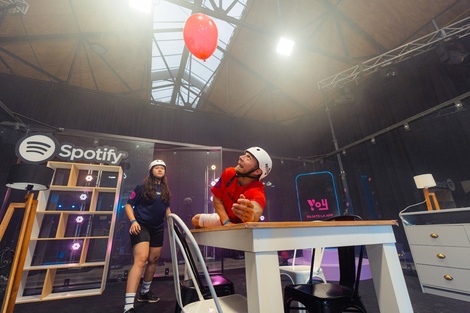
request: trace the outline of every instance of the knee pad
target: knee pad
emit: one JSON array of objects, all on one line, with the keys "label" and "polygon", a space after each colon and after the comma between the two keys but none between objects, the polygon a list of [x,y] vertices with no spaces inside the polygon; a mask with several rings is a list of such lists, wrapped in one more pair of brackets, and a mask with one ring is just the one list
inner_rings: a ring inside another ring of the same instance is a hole
[{"label": "knee pad", "polygon": [[210,227],[221,226],[220,218],[217,213],[214,213],[210,214],[200,214],[199,221],[199,226],[202,228],[206,227]]}]

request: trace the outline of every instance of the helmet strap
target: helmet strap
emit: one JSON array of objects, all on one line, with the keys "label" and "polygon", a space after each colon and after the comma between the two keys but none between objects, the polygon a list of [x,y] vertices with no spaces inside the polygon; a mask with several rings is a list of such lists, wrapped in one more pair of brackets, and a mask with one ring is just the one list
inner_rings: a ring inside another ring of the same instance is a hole
[{"label": "helmet strap", "polygon": [[258,167],[255,168],[246,173],[241,173],[237,172],[236,175],[238,177],[245,177],[253,179],[260,179],[258,178],[262,175],[261,174],[256,176],[251,175],[249,175],[260,168]]}]

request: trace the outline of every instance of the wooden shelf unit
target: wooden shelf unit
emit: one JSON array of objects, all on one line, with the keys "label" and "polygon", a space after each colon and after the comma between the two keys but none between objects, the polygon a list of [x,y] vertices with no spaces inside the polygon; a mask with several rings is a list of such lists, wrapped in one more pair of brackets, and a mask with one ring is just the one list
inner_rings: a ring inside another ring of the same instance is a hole
[{"label": "wooden shelf unit", "polygon": [[[49,190],[38,192],[38,205],[25,262],[24,270],[19,289],[16,303],[22,303],[102,294],[106,284],[111,251],[117,208],[119,203],[120,189],[122,181],[122,170],[120,166],[59,162],[51,161],[47,165],[55,170],[53,181]],[[92,179],[86,181],[86,175],[91,175]]]}]

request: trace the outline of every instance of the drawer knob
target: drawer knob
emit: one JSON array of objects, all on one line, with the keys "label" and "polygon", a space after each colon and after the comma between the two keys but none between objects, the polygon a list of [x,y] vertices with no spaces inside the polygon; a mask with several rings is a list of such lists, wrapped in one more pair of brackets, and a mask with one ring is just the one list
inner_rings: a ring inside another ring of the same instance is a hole
[{"label": "drawer knob", "polygon": [[437,256],[437,258],[441,259],[445,259],[446,257],[444,254],[440,253],[438,253]]},{"label": "drawer knob", "polygon": [[444,275],[444,279],[449,280],[447,281],[452,281],[453,279],[454,278],[450,275]]},{"label": "drawer knob", "polygon": [[440,236],[438,234],[434,233],[430,234],[430,237],[433,238],[437,238]]}]

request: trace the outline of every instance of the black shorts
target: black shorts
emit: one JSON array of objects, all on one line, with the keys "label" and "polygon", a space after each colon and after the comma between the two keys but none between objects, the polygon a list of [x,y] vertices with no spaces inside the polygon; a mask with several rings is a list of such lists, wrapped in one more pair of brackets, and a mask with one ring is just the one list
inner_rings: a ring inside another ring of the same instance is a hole
[{"label": "black shorts", "polygon": [[133,246],[141,242],[148,242],[150,243],[150,247],[161,247],[163,246],[164,234],[164,228],[162,227],[158,229],[151,229],[146,227],[141,224],[140,223],[141,229],[141,230],[139,234],[135,235],[130,235],[131,242]]}]

